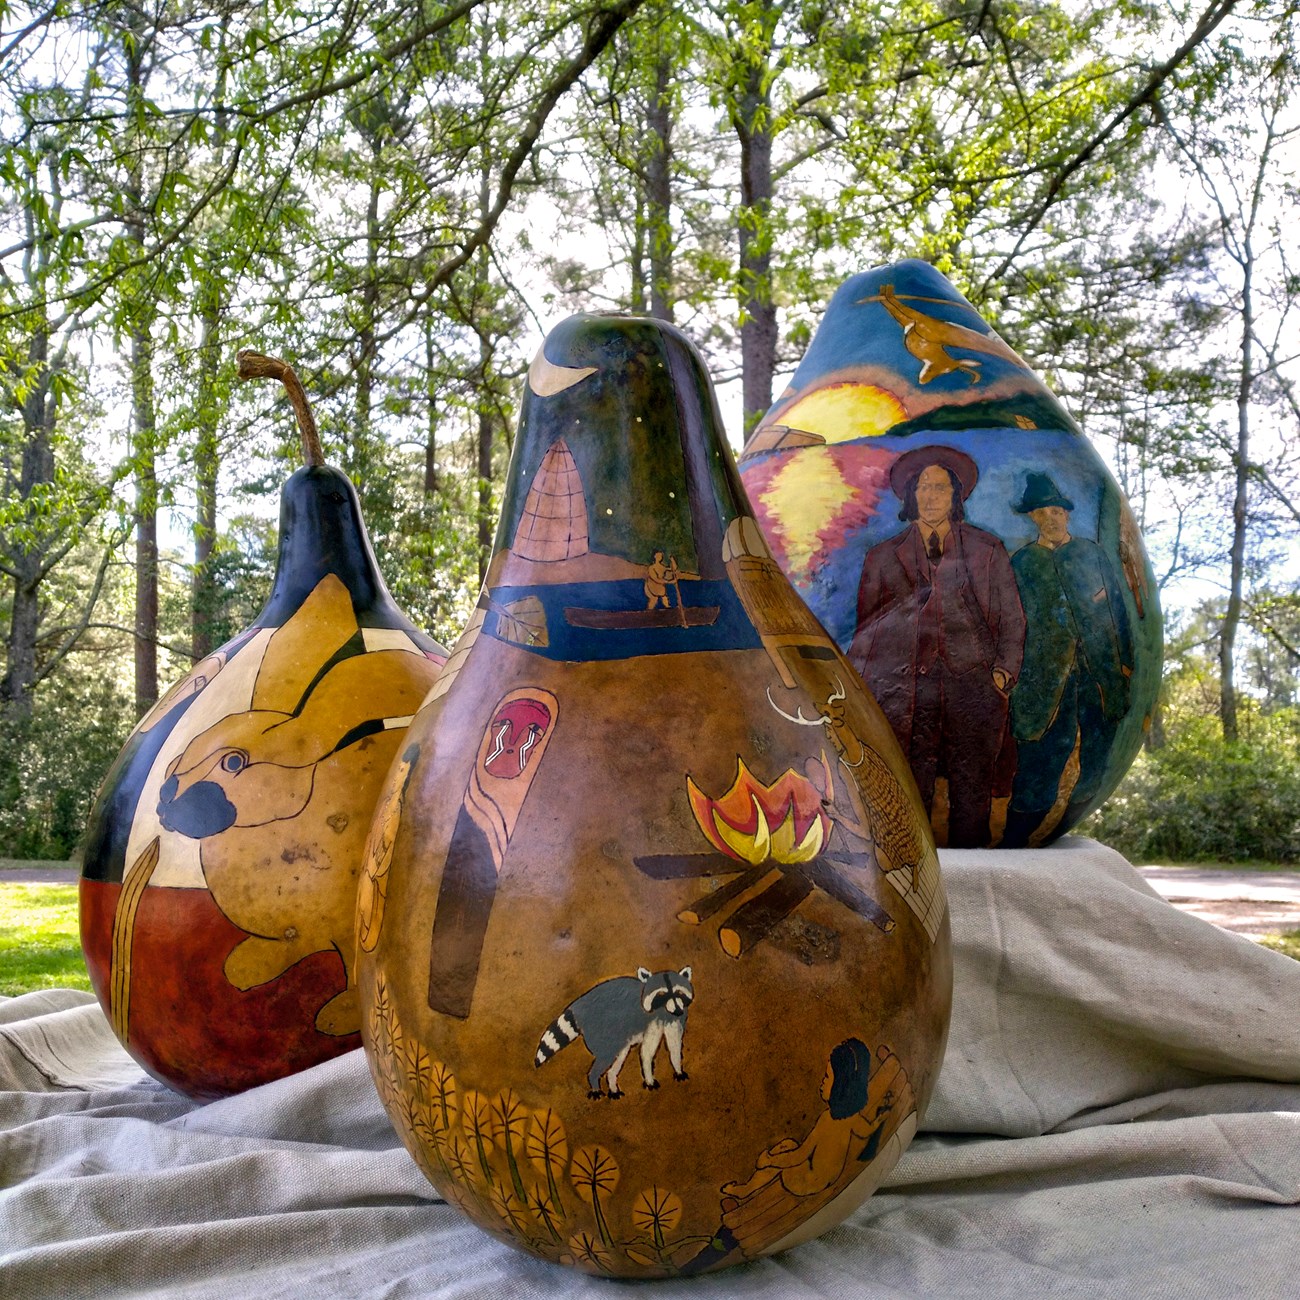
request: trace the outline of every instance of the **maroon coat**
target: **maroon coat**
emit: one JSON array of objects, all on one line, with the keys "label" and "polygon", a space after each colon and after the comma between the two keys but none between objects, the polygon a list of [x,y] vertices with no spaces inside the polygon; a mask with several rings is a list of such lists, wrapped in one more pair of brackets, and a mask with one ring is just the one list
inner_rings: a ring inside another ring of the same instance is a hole
[{"label": "maroon coat", "polygon": [[[858,597],[858,624],[848,655],[888,717],[906,753],[911,753],[917,675],[934,673],[936,663],[949,681],[948,697],[981,713],[987,710],[993,670],[1000,667],[1009,677],[1008,690],[1019,674],[1023,657],[1026,622],[1008,553],[998,537],[963,521],[951,524],[940,567],[933,571],[918,527],[913,525],[873,547],[865,557]],[[1005,722],[1005,696],[993,689],[1000,716],[988,716],[989,730],[999,731]]]}]

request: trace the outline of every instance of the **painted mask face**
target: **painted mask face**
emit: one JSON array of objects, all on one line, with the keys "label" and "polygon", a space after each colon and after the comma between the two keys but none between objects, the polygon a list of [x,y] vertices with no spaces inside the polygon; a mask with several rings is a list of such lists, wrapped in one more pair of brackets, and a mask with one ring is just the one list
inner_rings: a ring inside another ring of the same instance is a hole
[{"label": "painted mask face", "polygon": [[551,724],[551,715],[548,709],[538,701],[530,699],[514,699],[505,704],[494,717],[489,727],[493,738],[484,762],[487,773],[501,779],[512,779],[521,775],[525,770],[538,742],[543,738]]}]

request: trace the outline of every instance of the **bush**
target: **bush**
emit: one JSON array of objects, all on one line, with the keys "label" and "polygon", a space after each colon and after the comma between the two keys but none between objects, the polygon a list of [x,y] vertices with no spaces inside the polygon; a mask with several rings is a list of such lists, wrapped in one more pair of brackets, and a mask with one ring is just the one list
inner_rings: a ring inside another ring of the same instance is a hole
[{"label": "bush", "polygon": [[1250,738],[1231,743],[1223,741],[1216,718],[1204,717],[1185,719],[1163,747],[1142,753],[1113,797],[1079,828],[1137,861],[1263,861],[1290,862],[1300,860],[1300,756],[1297,752],[1296,717],[1291,709],[1252,719]]},{"label": "bush", "polygon": [[111,681],[66,677],[37,695],[31,720],[0,722],[0,856],[37,859],[68,859],[80,843],[95,793],[132,728],[132,704]]}]

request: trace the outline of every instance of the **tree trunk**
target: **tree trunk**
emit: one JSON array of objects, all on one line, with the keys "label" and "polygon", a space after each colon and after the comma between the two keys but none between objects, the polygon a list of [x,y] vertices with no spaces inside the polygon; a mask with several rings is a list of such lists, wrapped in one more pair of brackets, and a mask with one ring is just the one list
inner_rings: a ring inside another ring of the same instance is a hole
[{"label": "tree trunk", "polygon": [[[56,322],[48,312],[51,288],[57,281],[53,270],[54,240],[50,232],[60,227],[63,201],[59,155],[50,152],[30,165],[23,180],[31,185],[20,202],[28,247],[22,259],[22,284],[31,331],[24,365],[0,371],[6,402],[21,413],[22,439],[0,452],[5,498],[19,507],[12,532],[0,526],[0,561],[13,584],[6,641],[6,666],[0,682],[0,722],[20,726],[32,716],[35,686],[71,649],[87,623],[101,590],[100,578],[82,595],[77,627],[55,648],[40,656],[44,615],[40,593],[48,575],[84,536],[99,506],[69,514],[57,508],[51,515],[49,490],[56,482],[55,435],[59,403],[54,381],[66,364],[69,336],[56,344],[61,330],[77,328],[68,313]],[[37,195],[44,206],[43,221],[37,219]],[[12,766],[14,754],[5,756]]]},{"label": "tree trunk", "polygon": [[[478,487],[477,519],[478,571],[480,584],[484,580],[491,551],[493,535],[492,486],[492,457],[494,424],[487,406],[486,393],[481,391],[477,427],[477,465]],[[479,384],[486,386],[492,354],[486,337],[480,336]]]},{"label": "tree trunk", "polygon": [[[220,421],[218,377],[221,363],[222,280],[216,252],[211,250],[201,288],[197,434],[195,446],[196,514],[194,529],[194,563],[191,581],[191,652],[196,662],[215,649],[213,630],[220,599],[211,563],[216,541],[220,451],[217,434]],[[219,169],[224,161],[228,116],[225,104],[227,78],[226,55],[229,18],[223,19],[220,29],[213,143],[215,168]]]},{"label": "tree trunk", "polygon": [[132,379],[132,415],[136,496],[135,529],[135,706],[137,717],[143,716],[158,700],[158,548],[157,523],[156,430],[153,379],[153,341],[149,319],[132,325],[130,344],[130,360]]},{"label": "tree trunk", "polygon": [[425,320],[426,435],[423,484],[423,492],[426,499],[435,496],[440,489],[436,439],[438,426],[437,403],[437,392],[434,361],[435,357],[432,313],[427,313]]},{"label": "tree trunk", "polygon": [[379,208],[382,188],[379,173],[382,150],[380,139],[377,135],[372,142],[369,190],[366,224],[366,258],[362,300],[362,321],[358,336],[359,346],[356,393],[354,442],[350,468],[360,493],[364,491],[369,479],[375,364],[378,350],[376,336],[379,293],[378,263],[379,259]]},{"label": "tree trunk", "polygon": [[[485,243],[478,251],[476,266],[475,314],[479,317],[476,324],[479,342],[476,460],[478,483],[477,522],[478,576],[481,585],[485,578],[491,553],[495,520],[492,504],[492,458],[494,427],[489,396],[493,351],[489,337],[489,323],[481,318],[487,301],[490,277],[490,253]],[[491,203],[491,160],[485,148],[480,151],[479,163],[480,175],[479,214],[481,222],[487,220]],[[485,20],[480,30],[480,59],[485,76],[489,55],[489,30]]]},{"label": "tree trunk", "polygon": [[646,197],[638,181],[632,223],[633,238],[629,258],[630,281],[629,310],[636,315],[645,314],[647,310],[649,272],[647,266],[647,243],[649,238]]},{"label": "tree trunk", "polygon": [[[0,686],[0,703],[7,721],[22,722],[31,718],[33,703],[32,688],[36,678],[36,650],[40,619],[39,590],[43,575],[39,550],[23,543],[13,547],[9,557],[15,574],[7,649],[7,668]],[[18,499],[29,503],[37,489],[54,482],[53,434],[54,430],[54,402],[50,393],[49,338],[45,328],[38,328],[29,345],[27,363],[34,381],[22,404],[24,435]]]},{"label": "tree trunk", "polygon": [[[739,303],[741,314],[742,392],[746,436],[770,406],[776,356],[777,322],[771,282],[771,205],[773,196],[771,110],[766,63],[754,53],[747,53],[734,120],[741,151],[741,206],[739,216]],[[770,32],[769,9],[765,9],[764,29]]]},{"label": "tree trunk", "polygon": [[35,557],[26,557],[26,561],[16,566],[17,578],[14,583],[11,611],[7,670],[0,684],[0,702],[7,720],[18,722],[30,719],[33,707],[32,683],[35,677],[35,649],[39,618],[39,578],[35,572]]},{"label": "tree trunk", "polygon": [[1247,257],[1243,260],[1242,331],[1237,402],[1238,410],[1236,450],[1234,454],[1235,488],[1232,512],[1229,595],[1222,625],[1219,648],[1220,688],[1220,715],[1223,739],[1235,742],[1239,735],[1234,663],[1235,642],[1240,620],[1243,592],[1248,509],[1251,392],[1253,384],[1253,319],[1252,282],[1253,262],[1247,243]]},{"label": "tree trunk", "polygon": [[648,228],[650,299],[650,315],[670,323],[673,319],[673,238],[671,220],[671,201],[672,127],[670,89],[672,67],[667,55],[661,52],[656,59],[654,86],[647,109],[647,125],[651,137],[646,179],[646,221]]},{"label": "tree trunk", "polygon": [[[156,428],[153,376],[153,327],[156,311],[145,268],[125,282],[127,326],[132,397],[132,455],[135,468],[135,603],[134,632],[135,706],[137,717],[143,716],[158,700],[158,582]],[[144,142],[132,127],[128,137],[129,160],[125,198],[128,215],[123,228],[136,251],[144,253],[149,207],[145,197]],[[151,41],[143,12],[127,10],[130,39],[122,41],[126,67],[126,101],[129,114],[135,112],[143,99]]]},{"label": "tree trunk", "polygon": [[220,597],[210,565],[217,533],[217,507],[220,458],[217,434],[219,415],[217,400],[217,377],[220,365],[220,312],[215,286],[210,284],[201,312],[202,328],[199,352],[198,419],[194,459],[196,483],[196,517],[194,529],[194,563],[191,585],[191,651],[196,662],[214,650],[213,624]]},{"label": "tree trunk", "polygon": [[[478,482],[477,522],[478,575],[480,583],[484,582],[491,553],[495,521],[492,498],[492,457],[495,427],[492,415],[489,390],[493,353],[488,333],[488,324],[478,321],[479,357],[477,376],[477,396],[476,470]],[[480,311],[489,276],[488,250],[485,246],[480,251],[477,264]],[[484,167],[481,198],[485,209],[488,201],[487,171]]]}]

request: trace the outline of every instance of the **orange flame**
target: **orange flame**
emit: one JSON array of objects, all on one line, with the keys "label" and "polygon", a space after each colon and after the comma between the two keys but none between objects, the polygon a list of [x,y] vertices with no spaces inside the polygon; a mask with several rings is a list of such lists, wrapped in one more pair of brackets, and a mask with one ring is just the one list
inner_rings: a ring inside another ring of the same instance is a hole
[{"label": "orange flame", "polygon": [[809,861],[821,851],[830,833],[830,823],[817,788],[805,777],[788,768],[772,785],[766,785],[756,779],[738,758],[738,774],[731,788],[717,800],[704,794],[688,775],[687,781],[692,810],[704,835],[716,848],[728,856],[755,866],[767,860],[791,864]]}]

